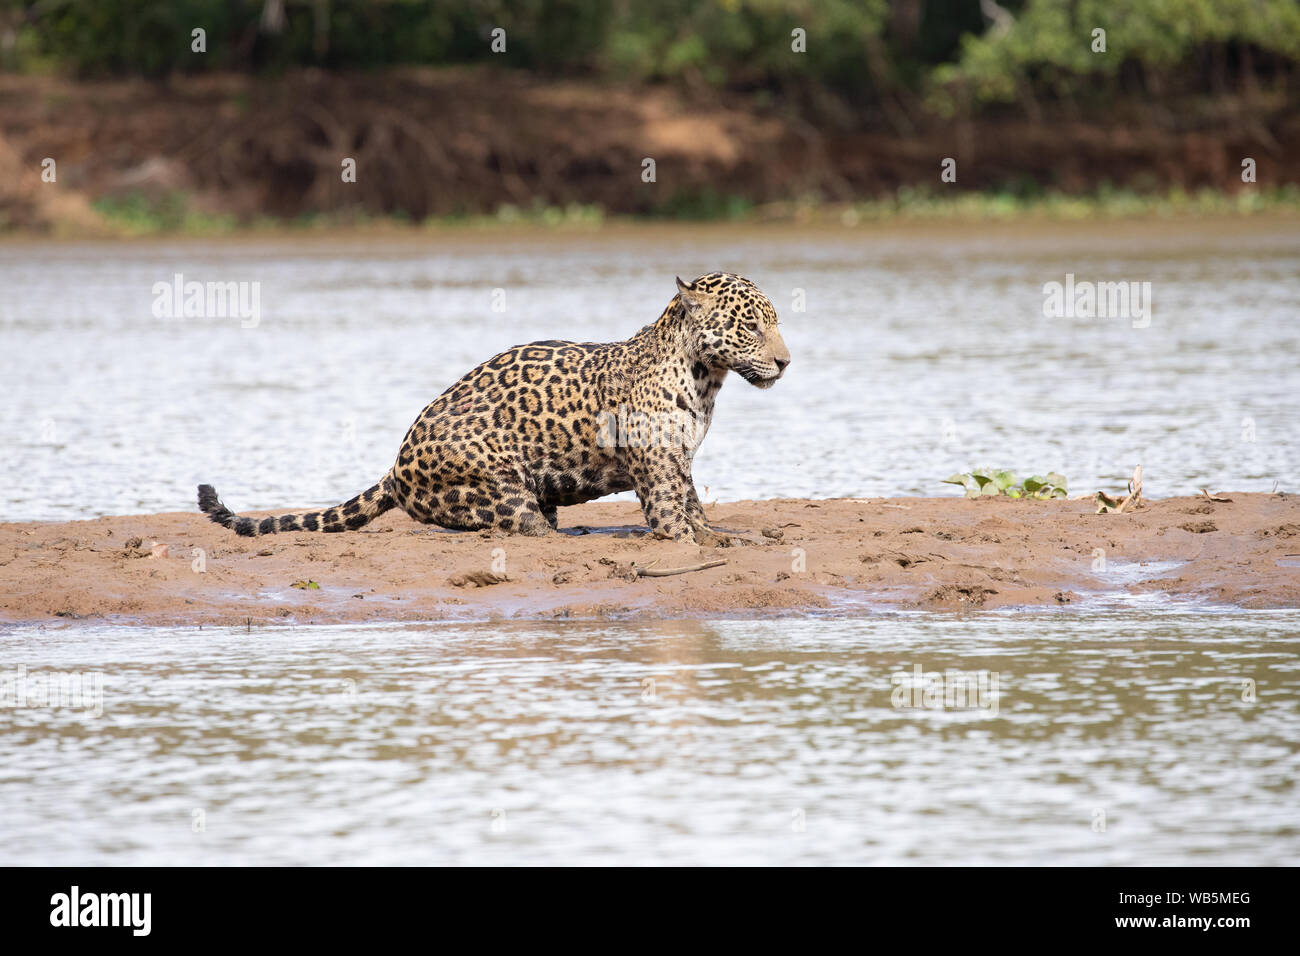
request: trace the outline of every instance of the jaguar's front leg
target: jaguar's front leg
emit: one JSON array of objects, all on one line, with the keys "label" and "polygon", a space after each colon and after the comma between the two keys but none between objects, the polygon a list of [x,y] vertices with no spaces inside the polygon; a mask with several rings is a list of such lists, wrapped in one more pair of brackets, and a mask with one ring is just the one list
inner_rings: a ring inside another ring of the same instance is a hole
[{"label": "jaguar's front leg", "polygon": [[692,480],[688,479],[688,489],[686,499],[686,509],[689,521],[695,530],[712,530],[709,525],[701,502]]},{"label": "jaguar's front leg", "polygon": [[750,543],[745,538],[732,535],[712,527],[708,520],[691,476],[688,463],[685,477],[687,488],[686,511],[693,530],[696,542],[702,546],[717,547],[730,547],[738,543]]},{"label": "jaguar's front leg", "polygon": [[711,527],[707,520],[702,504],[694,487],[693,481],[689,480],[686,504],[687,515],[692,527],[697,544],[708,547],[730,547],[734,542],[733,537]]},{"label": "jaguar's front leg", "polygon": [[707,521],[704,511],[697,494],[692,486],[687,499],[687,507],[688,519],[691,523],[696,543],[706,547],[731,547],[736,539],[726,533],[712,528]]},{"label": "jaguar's front leg", "polygon": [[687,509],[687,497],[690,486],[688,474],[672,451],[661,448],[628,448],[628,470],[651,532],[657,536],[677,540],[692,540],[695,534],[695,525]]},{"label": "jaguar's front leg", "polygon": [[687,490],[685,504],[688,520],[691,525],[696,542],[701,546],[716,547],[730,547],[734,542],[731,536],[712,528],[708,520],[691,476],[689,463],[687,461],[684,472],[684,482]]}]

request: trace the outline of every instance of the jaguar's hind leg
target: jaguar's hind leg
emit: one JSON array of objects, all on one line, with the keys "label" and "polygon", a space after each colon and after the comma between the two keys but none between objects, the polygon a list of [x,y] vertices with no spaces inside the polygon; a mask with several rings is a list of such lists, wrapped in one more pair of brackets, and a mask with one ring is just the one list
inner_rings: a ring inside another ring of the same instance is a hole
[{"label": "jaguar's hind leg", "polygon": [[[506,507],[514,509],[511,517],[501,517],[502,530],[530,536],[543,536],[555,533],[557,524],[557,517],[553,508],[548,514],[541,509],[534,497],[523,496],[523,503],[516,506],[512,504],[522,495],[516,493],[506,500]],[[496,510],[500,513],[500,504]]]},{"label": "jaguar's hind leg", "polygon": [[422,495],[407,506],[408,513],[419,520],[453,529],[474,531],[490,529],[506,533],[539,536],[553,533],[554,526],[543,512],[535,496],[518,484],[462,484],[440,488]]},{"label": "jaguar's hind leg", "polygon": [[528,489],[523,475],[514,459],[480,443],[465,441],[423,449],[433,464],[423,465],[423,455],[416,455],[416,460],[424,466],[420,469],[394,470],[390,492],[397,503],[415,520],[459,530],[493,530],[511,534],[542,535],[553,533],[553,526],[544,514],[536,493]]}]

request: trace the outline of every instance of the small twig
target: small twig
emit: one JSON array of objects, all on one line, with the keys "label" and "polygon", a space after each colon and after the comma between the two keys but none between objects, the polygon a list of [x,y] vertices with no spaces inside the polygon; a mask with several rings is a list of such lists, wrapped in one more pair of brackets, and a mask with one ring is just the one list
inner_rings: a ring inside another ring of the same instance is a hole
[{"label": "small twig", "polygon": [[659,577],[668,576],[699,571],[727,564],[726,560],[717,560],[696,565],[669,569],[656,569],[651,567],[637,568],[636,572],[638,576],[653,577]]},{"label": "small twig", "polygon": [[1132,480],[1129,482],[1129,494],[1120,504],[1116,510],[1116,513],[1123,513],[1128,506],[1134,503],[1141,498],[1142,488],[1142,470],[1140,465],[1136,467]]}]

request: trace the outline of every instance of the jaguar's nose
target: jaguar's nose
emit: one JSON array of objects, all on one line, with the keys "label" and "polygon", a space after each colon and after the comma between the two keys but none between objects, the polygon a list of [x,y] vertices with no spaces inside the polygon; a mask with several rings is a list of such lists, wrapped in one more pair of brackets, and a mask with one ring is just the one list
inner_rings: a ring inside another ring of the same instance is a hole
[{"label": "jaguar's nose", "polygon": [[782,375],[787,366],[791,363],[789,358],[784,359],[776,358],[774,362],[778,370],[778,376]]}]

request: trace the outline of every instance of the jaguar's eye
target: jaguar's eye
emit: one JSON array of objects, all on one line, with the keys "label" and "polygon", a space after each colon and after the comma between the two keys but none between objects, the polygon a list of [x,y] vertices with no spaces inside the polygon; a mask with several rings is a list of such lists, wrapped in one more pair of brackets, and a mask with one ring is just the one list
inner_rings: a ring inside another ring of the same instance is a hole
[{"label": "jaguar's eye", "polygon": [[746,323],[745,328],[751,331],[756,332],[760,330],[760,323],[756,321]]}]

